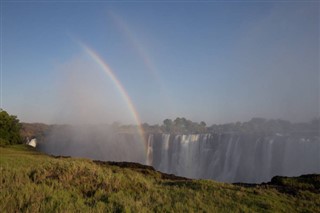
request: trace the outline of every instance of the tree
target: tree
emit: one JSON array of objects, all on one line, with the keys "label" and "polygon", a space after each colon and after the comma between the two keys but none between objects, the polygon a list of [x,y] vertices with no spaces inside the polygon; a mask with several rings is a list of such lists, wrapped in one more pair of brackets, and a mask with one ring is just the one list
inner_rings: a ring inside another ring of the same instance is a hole
[{"label": "tree", "polygon": [[171,119],[165,119],[163,122],[164,130],[167,132],[171,132],[173,125],[173,123]]},{"label": "tree", "polygon": [[187,130],[188,125],[189,127],[188,123],[189,123],[187,119],[183,117],[184,118],[177,117],[174,121],[174,127],[176,132],[179,133],[185,133]]},{"label": "tree", "polygon": [[10,115],[5,111],[1,109],[0,110],[0,143],[1,145],[14,144],[18,144],[22,143],[22,139],[20,135],[21,123],[20,125],[19,121],[16,116]]}]

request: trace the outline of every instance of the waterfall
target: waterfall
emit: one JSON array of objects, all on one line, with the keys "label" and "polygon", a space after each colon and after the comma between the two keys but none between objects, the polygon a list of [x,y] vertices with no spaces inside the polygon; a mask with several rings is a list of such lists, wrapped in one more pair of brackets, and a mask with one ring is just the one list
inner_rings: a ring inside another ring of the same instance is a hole
[{"label": "waterfall", "polygon": [[147,160],[146,164],[148,165],[152,165],[152,163],[153,157],[152,159],[153,151],[153,135],[149,135],[147,142],[147,157],[146,155]]},{"label": "waterfall", "polygon": [[147,163],[153,166],[160,171],[173,174],[192,178],[209,179],[226,182],[250,182],[254,183],[270,181],[274,175],[295,176],[308,173],[320,173],[320,140],[319,136],[300,137],[296,136],[284,136],[280,134],[271,135],[247,134],[195,134],[181,135],[159,134],[150,134],[148,138],[147,155]]}]

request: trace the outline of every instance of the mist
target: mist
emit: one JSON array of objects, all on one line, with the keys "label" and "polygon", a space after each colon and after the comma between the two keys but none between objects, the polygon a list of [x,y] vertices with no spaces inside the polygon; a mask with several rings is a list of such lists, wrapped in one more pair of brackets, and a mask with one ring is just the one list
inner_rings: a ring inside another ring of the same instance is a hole
[{"label": "mist", "polygon": [[114,122],[129,124],[136,124],[131,113],[114,84],[98,65],[87,56],[83,54],[80,54],[61,64],[56,67],[56,85],[57,91],[56,96],[57,102],[53,123],[66,124],[72,124],[76,125],[81,124],[110,124]]},{"label": "mist", "polygon": [[[47,134],[43,141],[39,145],[39,150],[55,155],[60,155],[80,157],[109,161],[125,161],[145,163],[145,155],[143,139],[139,133],[137,126],[130,111],[125,102],[121,97],[115,85],[101,69],[98,65],[93,62],[89,57],[83,54],[80,54],[67,61],[56,66],[55,85],[56,83],[56,99],[55,108],[52,114],[52,123],[59,124],[54,126]],[[120,123],[136,125],[123,131],[117,128]]]},{"label": "mist", "polygon": [[60,125],[53,128],[43,141],[39,144],[38,149],[49,154],[56,155],[79,157],[83,157],[92,159],[108,161],[121,161],[136,162],[145,164],[146,160],[145,155],[145,150],[143,142],[140,136],[133,131],[125,132],[121,132],[113,126],[109,125]]}]

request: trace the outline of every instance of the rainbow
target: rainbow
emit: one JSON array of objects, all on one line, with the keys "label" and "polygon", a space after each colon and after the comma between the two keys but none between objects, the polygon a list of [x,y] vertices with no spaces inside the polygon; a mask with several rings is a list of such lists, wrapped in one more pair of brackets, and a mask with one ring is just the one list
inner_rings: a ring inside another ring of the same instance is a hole
[{"label": "rainbow", "polygon": [[141,125],[142,123],[138,113],[134,106],[134,105],[130,97],[124,87],[118,79],[112,70],[109,66],[102,58],[100,55],[88,47],[88,46],[81,42],[78,42],[80,45],[85,51],[102,69],[112,81],[113,82],[120,93],[127,106],[133,117],[138,127],[138,132],[144,145],[145,151],[146,153],[146,148],[147,144],[145,138],[144,131]]},{"label": "rainbow", "polygon": [[114,22],[115,24],[122,32],[130,42],[141,58],[145,66],[153,77],[155,79],[158,81],[160,80],[160,77],[155,67],[153,62],[149,56],[149,55],[146,50],[141,44],[134,34],[130,29],[128,26],[118,15],[111,11],[108,11],[108,14]]},{"label": "rainbow", "polygon": [[137,37],[134,32],[128,25],[119,15],[114,12],[110,10],[108,10],[108,15],[115,25],[121,32],[131,44],[135,51],[142,61],[149,74],[155,81],[155,83],[160,90],[160,94],[163,99],[164,97],[164,102],[168,103],[168,106],[170,106],[170,110],[173,111],[178,111],[174,106],[176,105],[175,104],[172,98],[169,94],[170,94],[167,88],[162,80],[162,78],[157,69],[152,59],[149,55],[147,50],[142,44]]}]

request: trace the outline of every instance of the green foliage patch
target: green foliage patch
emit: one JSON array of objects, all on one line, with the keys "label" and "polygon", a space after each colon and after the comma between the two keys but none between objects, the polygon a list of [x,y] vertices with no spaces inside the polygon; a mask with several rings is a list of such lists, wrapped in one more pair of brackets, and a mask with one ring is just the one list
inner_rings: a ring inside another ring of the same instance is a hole
[{"label": "green foliage patch", "polygon": [[22,140],[20,135],[20,131],[21,125],[19,122],[19,121],[16,116],[10,115],[5,111],[1,109],[0,110],[0,144],[1,146],[11,144],[18,144],[22,143]]}]

